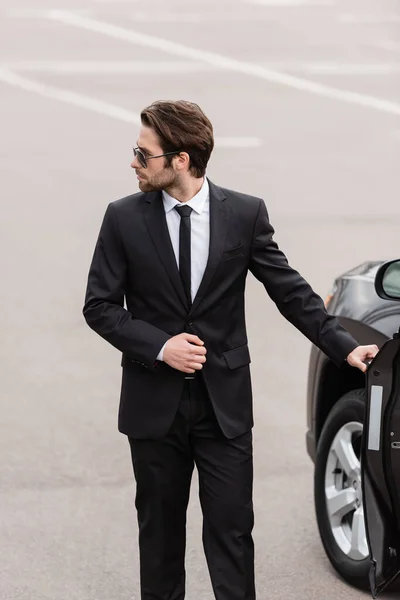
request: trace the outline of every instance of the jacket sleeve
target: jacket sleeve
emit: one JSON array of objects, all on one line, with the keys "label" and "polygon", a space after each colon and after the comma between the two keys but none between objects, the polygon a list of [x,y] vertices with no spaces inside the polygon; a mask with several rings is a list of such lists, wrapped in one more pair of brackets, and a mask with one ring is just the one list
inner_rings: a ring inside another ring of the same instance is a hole
[{"label": "jacket sleeve", "polygon": [[342,327],[337,319],[327,313],[323,301],[297,271],[290,267],[286,257],[273,239],[274,230],[268,219],[268,214],[264,203],[261,199],[254,228],[249,268],[255,277],[264,285],[267,292],[285,318],[290,322],[339,366],[343,363],[350,352],[360,344]]},{"label": "jacket sleeve", "polygon": [[157,357],[161,349],[171,336],[158,328],[142,320],[134,318],[124,307],[124,303],[127,275],[127,260],[119,232],[112,202],[107,208],[97,241],[89,273],[83,314],[88,325],[102,337],[116,348],[135,360],[150,368],[154,368]]}]

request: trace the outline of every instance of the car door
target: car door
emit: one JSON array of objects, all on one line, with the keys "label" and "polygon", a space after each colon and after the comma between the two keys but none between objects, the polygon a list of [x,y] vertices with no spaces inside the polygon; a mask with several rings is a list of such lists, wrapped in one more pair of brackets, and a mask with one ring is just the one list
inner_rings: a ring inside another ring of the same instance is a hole
[{"label": "car door", "polygon": [[367,403],[366,420],[364,430],[362,456],[362,477],[364,510],[367,538],[371,560],[370,581],[372,594],[375,599],[382,590],[400,574],[400,337],[397,333],[394,338],[385,344],[372,362],[367,373]]},{"label": "car door", "polygon": [[[400,329],[392,339],[385,343],[373,360],[368,369],[366,378],[367,394],[366,421],[364,427],[361,461],[364,512],[367,538],[371,560],[370,581],[372,594],[375,599],[382,590],[400,575]],[[400,302],[400,259],[387,262],[380,267],[375,277],[375,289],[379,297]]]}]

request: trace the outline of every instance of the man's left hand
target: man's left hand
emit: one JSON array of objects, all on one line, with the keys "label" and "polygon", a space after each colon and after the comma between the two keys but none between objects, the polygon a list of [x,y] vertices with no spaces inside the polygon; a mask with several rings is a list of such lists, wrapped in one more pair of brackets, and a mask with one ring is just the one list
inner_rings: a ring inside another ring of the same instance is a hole
[{"label": "man's left hand", "polygon": [[362,346],[360,345],[353,350],[347,357],[347,361],[349,365],[355,367],[359,368],[362,372],[366,372],[367,366],[364,361],[367,361],[375,357],[379,350],[378,346],[374,345],[370,345]]}]

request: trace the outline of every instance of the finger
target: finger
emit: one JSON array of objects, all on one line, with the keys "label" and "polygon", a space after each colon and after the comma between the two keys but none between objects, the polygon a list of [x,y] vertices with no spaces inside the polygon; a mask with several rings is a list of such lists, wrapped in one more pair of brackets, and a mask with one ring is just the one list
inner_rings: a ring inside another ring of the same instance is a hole
[{"label": "finger", "polygon": [[193,358],[192,354],[193,355],[205,355],[207,351],[206,350],[204,346],[200,346],[194,345],[189,343],[187,347],[188,351],[189,355],[190,353],[190,358]]},{"label": "finger", "polygon": [[203,364],[202,364],[199,362],[192,362],[187,365],[187,368],[189,368],[197,370],[201,370],[203,368]]},{"label": "finger", "polygon": [[353,363],[352,361],[352,366],[357,368],[361,370],[361,371],[365,373],[367,369],[367,366],[362,360],[358,359],[354,359]]},{"label": "finger", "polygon": [[186,333],[185,335],[185,339],[189,342],[193,344],[200,345],[200,346],[204,345],[204,342],[196,335]]},{"label": "finger", "polygon": [[203,364],[204,363],[206,362],[206,357],[203,355],[196,355],[192,357],[190,357],[191,362],[192,361],[199,362]]},{"label": "finger", "polygon": [[206,361],[206,360],[205,356],[201,355],[197,355],[191,356],[193,355],[188,355],[186,358],[185,364],[190,364],[195,362],[198,363],[205,363]]}]

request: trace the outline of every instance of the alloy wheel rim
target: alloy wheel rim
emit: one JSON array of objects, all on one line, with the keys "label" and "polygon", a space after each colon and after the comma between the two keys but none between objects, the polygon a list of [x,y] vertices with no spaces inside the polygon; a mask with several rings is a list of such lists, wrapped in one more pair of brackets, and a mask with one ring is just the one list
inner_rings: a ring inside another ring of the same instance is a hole
[{"label": "alloy wheel rim", "polygon": [[336,435],[329,450],[325,475],[325,496],[327,512],[332,533],[338,546],[343,553],[351,559],[357,561],[363,560],[369,556],[367,541],[362,496],[360,454],[361,448],[361,438],[363,427],[361,423],[353,421],[342,426]]}]

